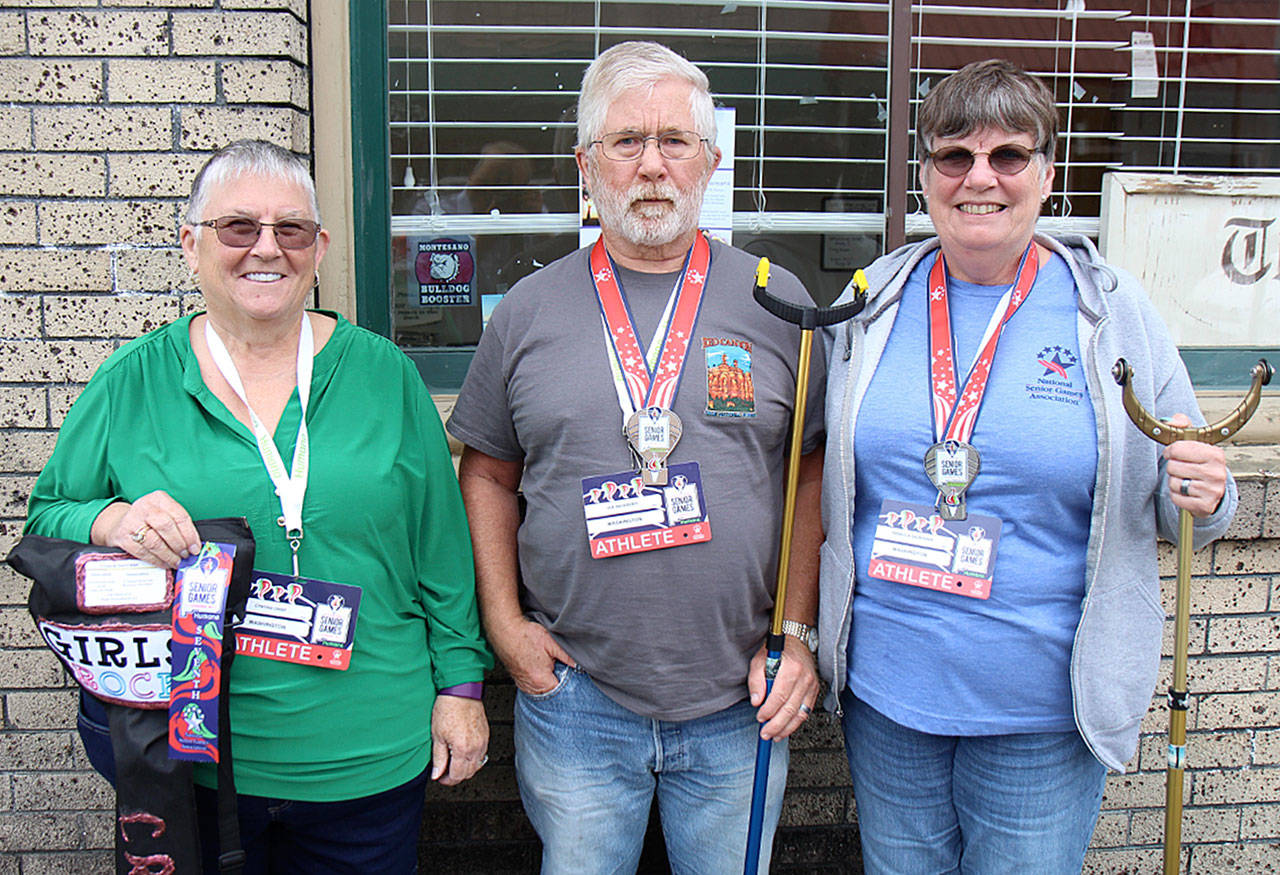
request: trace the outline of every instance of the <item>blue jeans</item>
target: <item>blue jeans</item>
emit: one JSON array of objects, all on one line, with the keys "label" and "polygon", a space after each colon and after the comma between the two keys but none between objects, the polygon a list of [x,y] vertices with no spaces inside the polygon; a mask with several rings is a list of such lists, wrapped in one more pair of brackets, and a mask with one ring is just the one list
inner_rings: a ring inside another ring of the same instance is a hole
[{"label": "blue jeans", "polygon": [[842,696],[844,727],[866,872],[902,875],[938,875],[942,873],[1078,875],[1099,814],[1106,769],[1092,755],[1076,731],[989,736],[938,736],[915,731],[892,721],[844,689]]},{"label": "blue jeans", "polygon": [[[569,873],[634,873],[639,860],[655,788],[672,873],[729,873],[737,875],[743,871],[759,725],[747,700],[706,717],[684,721],[663,721],[640,716],[605,697],[584,671],[556,664],[557,687],[542,695],[518,694],[515,711],[516,774],[525,809],[543,844],[542,872],[546,875]],[[786,742],[773,743],[759,872],[768,872],[771,847],[785,789],[788,755]]]}]

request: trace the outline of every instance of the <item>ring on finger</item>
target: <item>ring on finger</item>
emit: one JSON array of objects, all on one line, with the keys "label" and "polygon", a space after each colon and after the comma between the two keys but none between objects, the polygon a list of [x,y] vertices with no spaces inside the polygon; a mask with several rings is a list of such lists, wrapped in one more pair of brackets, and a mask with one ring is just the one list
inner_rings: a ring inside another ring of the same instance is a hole
[{"label": "ring on finger", "polygon": [[136,543],[141,544],[145,537],[146,533],[150,528],[148,524],[145,523],[131,534],[131,539]]},{"label": "ring on finger", "polygon": [[1181,495],[1186,496],[1190,496],[1190,489],[1192,481],[1190,478],[1183,478],[1179,490]]},{"label": "ring on finger", "polygon": [[799,707],[799,712],[802,716],[807,717],[811,714],[812,710],[808,705],[802,703]]},{"label": "ring on finger", "polygon": [[480,760],[478,768],[481,768],[485,766],[489,760],[489,758],[486,753]]}]

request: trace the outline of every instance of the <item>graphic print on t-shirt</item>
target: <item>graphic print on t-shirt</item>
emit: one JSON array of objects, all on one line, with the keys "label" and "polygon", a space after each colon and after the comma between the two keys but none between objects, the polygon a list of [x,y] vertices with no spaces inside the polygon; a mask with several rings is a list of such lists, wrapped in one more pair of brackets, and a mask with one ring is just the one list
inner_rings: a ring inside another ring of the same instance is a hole
[{"label": "graphic print on t-shirt", "polygon": [[1048,401],[1079,406],[1085,395],[1082,380],[1083,374],[1078,364],[1078,357],[1072,349],[1063,345],[1045,346],[1038,354],[1034,370],[1038,376],[1026,385],[1027,399]]},{"label": "graphic print on t-shirt", "polygon": [[704,337],[702,341],[706,363],[707,385],[707,402],[705,413],[709,416],[732,417],[752,417],[756,416],[754,389],[751,366],[751,342],[739,339]]}]

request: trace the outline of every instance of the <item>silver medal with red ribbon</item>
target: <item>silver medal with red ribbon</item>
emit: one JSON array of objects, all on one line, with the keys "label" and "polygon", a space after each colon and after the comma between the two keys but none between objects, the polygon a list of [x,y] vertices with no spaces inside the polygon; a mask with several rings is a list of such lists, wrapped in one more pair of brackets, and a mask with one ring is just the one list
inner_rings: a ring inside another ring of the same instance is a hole
[{"label": "silver medal with red ribbon", "polygon": [[997,345],[1006,324],[1029,294],[1038,270],[1038,256],[1034,240],[1024,253],[1014,283],[997,305],[980,343],[977,357],[958,395],[944,256],[939,251],[929,275],[929,326],[931,357],[931,380],[935,442],[927,451],[924,458],[925,473],[938,491],[936,506],[941,518],[949,520],[966,519],[965,493],[979,473],[981,465],[979,452],[970,442],[985,392]]},{"label": "silver medal with red ribbon", "polygon": [[710,246],[704,234],[698,233],[663,319],[665,330],[660,324],[661,346],[655,362],[643,352],[622,288],[601,239],[594,245],[590,259],[592,276],[608,338],[612,357],[622,375],[625,391],[619,390],[620,401],[629,400],[631,410],[623,409],[624,419],[623,431],[646,485],[666,485],[668,476],[666,460],[680,438],[683,429],[680,420],[672,409],[700,308],[710,262]]}]

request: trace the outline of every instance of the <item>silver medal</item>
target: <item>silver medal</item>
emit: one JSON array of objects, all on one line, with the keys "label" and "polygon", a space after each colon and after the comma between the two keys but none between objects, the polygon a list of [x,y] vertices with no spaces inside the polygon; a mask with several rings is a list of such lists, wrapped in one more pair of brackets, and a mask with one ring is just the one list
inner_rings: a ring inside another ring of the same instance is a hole
[{"label": "silver medal", "polygon": [[964,520],[967,514],[964,494],[980,471],[980,459],[978,451],[971,445],[957,440],[947,440],[930,447],[924,458],[925,472],[939,493],[935,506],[942,517],[947,520]]},{"label": "silver medal", "polygon": [[624,430],[627,440],[639,462],[643,483],[652,486],[666,486],[668,479],[668,471],[665,460],[681,437],[682,425],[678,416],[671,410],[658,407],[649,407],[633,413],[628,417]]}]

